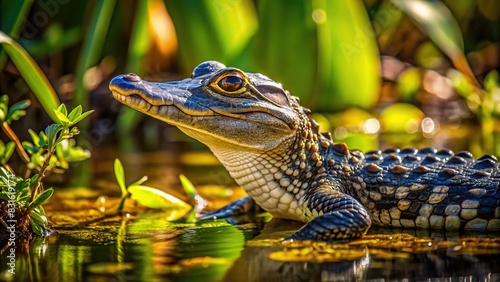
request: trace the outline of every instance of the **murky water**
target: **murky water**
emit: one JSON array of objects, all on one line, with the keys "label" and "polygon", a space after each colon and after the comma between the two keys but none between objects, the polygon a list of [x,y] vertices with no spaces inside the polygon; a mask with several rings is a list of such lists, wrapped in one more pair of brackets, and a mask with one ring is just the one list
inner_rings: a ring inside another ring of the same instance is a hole
[{"label": "murky water", "polygon": [[[208,152],[186,152],[183,147],[175,145],[161,152],[119,154],[109,147],[95,148],[92,169],[88,173],[91,183],[81,185],[92,188],[59,189],[45,207],[55,234],[46,238],[37,238],[31,242],[17,241],[10,247],[6,240],[0,252],[0,281],[244,281],[347,281],[360,280],[383,281],[500,281],[500,233],[477,233],[466,234],[372,228],[366,238],[352,242],[335,244],[311,243],[307,244],[283,243],[282,239],[299,228],[301,223],[272,219],[267,214],[240,218],[230,223],[224,221],[194,222],[180,218],[172,221],[172,211],[160,211],[146,210],[131,202],[126,205],[127,214],[123,216],[106,214],[117,204],[119,189],[112,178],[113,158],[122,158],[129,183],[147,174],[150,178],[147,185],[161,188],[178,197],[186,200],[177,178],[179,173],[184,173],[195,183],[202,195],[210,201],[212,209],[244,195],[241,190],[234,187],[234,183]],[[448,138],[422,139],[406,144],[430,145],[458,150],[469,149],[477,155],[484,146],[473,138],[465,139]],[[392,143],[389,135],[381,140],[369,137],[351,142],[367,145],[366,150],[376,146],[404,142],[397,138]],[[14,248],[15,274],[8,273],[11,252]],[[495,153],[498,147],[493,136],[486,151]]]}]

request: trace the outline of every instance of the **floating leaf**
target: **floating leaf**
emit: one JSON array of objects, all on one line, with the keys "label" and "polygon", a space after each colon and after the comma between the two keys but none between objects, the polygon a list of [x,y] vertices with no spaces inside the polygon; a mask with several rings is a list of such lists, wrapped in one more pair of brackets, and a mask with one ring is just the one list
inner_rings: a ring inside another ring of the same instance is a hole
[{"label": "floating leaf", "polygon": [[130,196],[140,204],[149,208],[162,209],[191,209],[191,206],[185,202],[175,197],[160,190],[151,187],[140,185],[134,185],[128,187],[128,192],[132,195]]}]

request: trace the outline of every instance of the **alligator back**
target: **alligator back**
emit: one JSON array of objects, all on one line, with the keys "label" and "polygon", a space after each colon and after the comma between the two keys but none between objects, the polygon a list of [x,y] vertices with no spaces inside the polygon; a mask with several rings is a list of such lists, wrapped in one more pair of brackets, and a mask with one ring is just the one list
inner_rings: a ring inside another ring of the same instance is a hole
[{"label": "alligator back", "polygon": [[358,199],[369,211],[374,224],[384,226],[454,230],[459,229],[494,230],[500,229],[500,167],[496,158],[492,155],[486,155],[476,160],[470,152],[460,152],[456,154],[449,150],[437,150],[433,148],[426,148],[418,150],[414,148],[401,149],[393,149],[372,151],[365,154],[353,152],[350,162],[353,166],[353,172],[348,181],[348,193]]}]

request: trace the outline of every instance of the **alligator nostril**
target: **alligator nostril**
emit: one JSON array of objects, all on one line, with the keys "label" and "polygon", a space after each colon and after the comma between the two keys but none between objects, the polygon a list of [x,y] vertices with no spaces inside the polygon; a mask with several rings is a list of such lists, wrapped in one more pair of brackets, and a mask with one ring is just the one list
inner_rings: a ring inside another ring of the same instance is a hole
[{"label": "alligator nostril", "polygon": [[130,74],[126,74],[122,77],[127,81],[132,82],[137,82],[141,81],[141,78],[137,75],[133,73],[128,73]]}]

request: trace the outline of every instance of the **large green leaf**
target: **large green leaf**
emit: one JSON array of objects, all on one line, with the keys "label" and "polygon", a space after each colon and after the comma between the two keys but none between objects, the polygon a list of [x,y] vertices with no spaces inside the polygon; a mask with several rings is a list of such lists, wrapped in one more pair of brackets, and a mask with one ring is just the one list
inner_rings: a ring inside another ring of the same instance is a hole
[{"label": "large green leaf", "polygon": [[299,97],[307,104],[307,100],[313,92],[315,87],[317,67],[317,35],[315,23],[312,18],[313,8],[310,1],[296,0],[261,0],[258,5],[259,27],[251,46],[252,61],[256,71],[264,74],[279,82],[295,96]]},{"label": "large green leaf", "polygon": [[378,98],[380,84],[379,61],[379,54],[378,49],[368,16],[362,2],[358,0],[341,1],[313,0],[314,19],[317,25],[318,39],[318,54],[317,91],[314,98],[318,109],[328,111],[337,110],[351,106],[366,108],[374,106]]},{"label": "large green leaf", "polygon": [[0,44],[2,44],[6,52],[14,63],[25,80],[42,105],[46,112],[52,119],[54,121],[58,120],[53,109],[56,109],[60,103],[58,97],[49,81],[36,63],[26,51],[16,42],[4,33],[0,31]]},{"label": "large green leaf", "polygon": [[257,20],[255,11],[252,0],[241,0],[237,1],[229,0],[220,0],[216,1],[208,0],[166,0],[169,13],[174,23],[179,42],[179,49],[181,61],[185,70],[189,72],[197,65],[203,61],[210,60],[217,60],[227,64],[235,60],[242,52],[257,29]]}]

